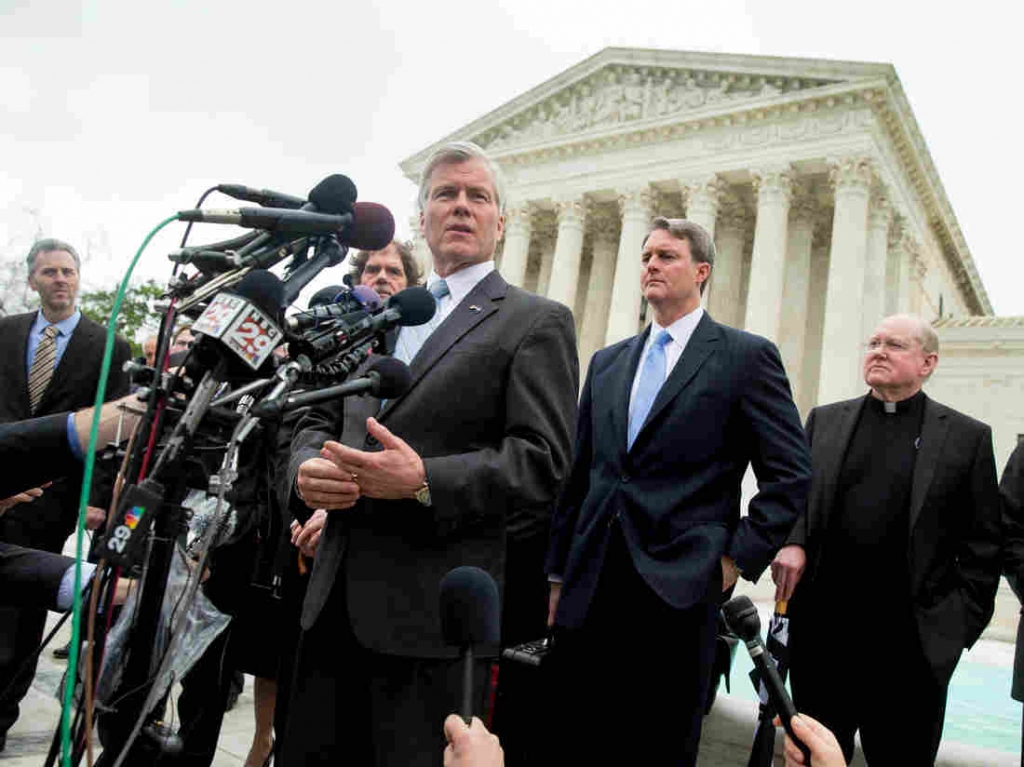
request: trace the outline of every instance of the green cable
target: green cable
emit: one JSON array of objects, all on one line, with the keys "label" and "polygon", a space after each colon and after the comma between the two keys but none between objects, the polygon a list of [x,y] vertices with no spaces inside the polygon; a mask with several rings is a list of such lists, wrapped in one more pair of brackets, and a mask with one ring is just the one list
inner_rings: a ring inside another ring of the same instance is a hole
[{"label": "green cable", "polygon": [[163,221],[147,235],[127,270],[115,296],[111,316],[108,320],[106,342],[94,404],[94,413],[85,458],[76,534],[76,564],[75,569],[71,645],[72,651],[69,655],[61,719],[61,767],[71,767],[71,718],[74,691],[77,680],[77,665],[79,653],[75,651],[79,644],[82,606],[81,585],[85,520],[95,459],[95,454],[102,407],[111,365],[116,334],[116,321],[132,274],[143,252],[155,235],[167,225],[178,220],[177,214]]}]

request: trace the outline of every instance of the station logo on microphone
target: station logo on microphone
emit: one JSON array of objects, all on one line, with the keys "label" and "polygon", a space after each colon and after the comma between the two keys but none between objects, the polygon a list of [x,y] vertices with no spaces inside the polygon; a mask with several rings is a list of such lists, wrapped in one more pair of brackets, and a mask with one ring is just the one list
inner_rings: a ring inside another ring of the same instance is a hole
[{"label": "station logo on microphone", "polygon": [[224,293],[217,295],[193,326],[193,330],[219,339],[254,370],[258,369],[272,353],[283,337],[282,331],[266,314],[240,296]]}]

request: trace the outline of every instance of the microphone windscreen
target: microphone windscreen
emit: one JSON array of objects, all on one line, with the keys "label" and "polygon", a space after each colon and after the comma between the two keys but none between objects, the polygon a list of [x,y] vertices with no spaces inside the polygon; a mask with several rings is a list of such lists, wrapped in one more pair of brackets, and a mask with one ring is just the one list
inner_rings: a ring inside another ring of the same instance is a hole
[{"label": "microphone windscreen", "polygon": [[748,596],[737,596],[725,603],[722,608],[723,615],[729,628],[743,640],[747,642],[760,637],[761,630],[759,615],[755,606]]},{"label": "microphone windscreen", "polygon": [[353,220],[351,225],[344,234],[345,244],[366,251],[375,251],[384,249],[392,242],[395,230],[395,223],[392,213],[384,206],[376,203],[364,202],[357,202],[352,207]]},{"label": "microphone windscreen", "polygon": [[233,292],[247,300],[276,321],[280,321],[280,315],[284,301],[284,284],[274,273],[258,268],[247,273],[234,288]]},{"label": "microphone windscreen", "polygon": [[478,644],[498,644],[500,637],[500,615],[498,587],[491,575],[480,568],[469,566],[462,566],[449,571],[440,581],[440,614],[443,634],[446,643],[461,647]]},{"label": "microphone windscreen", "polygon": [[352,294],[359,302],[362,307],[368,311],[375,311],[381,307],[383,303],[377,292],[368,286],[359,285],[351,289]]},{"label": "microphone windscreen", "polygon": [[308,303],[308,308],[312,309],[319,306],[335,303],[339,296],[348,290],[345,286],[331,285],[320,289],[311,297]]},{"label": "microphone windscreen", "polygon": [[436,298],[424,287],[411,287],[399,292],[388,299],[387,304],[390,308],[397,308],[401,315],[400,326],[413,326],[425,324],[433,317],[437,307]]},{"label": "microphone windscreen", "polygon": [[316,211],[322,213],[340,215],[350,212],[357,197],[357,190],[354,182],[346,176],[339,174],[332,174],[318,183],[310,192],[308,198],[311,203],[316,206]]},{"label": "microphone windscreen", "polygon": [[382,399],[392,399],[402,396],[408,389],[411,383],[411,373],[407,364],[402,361],[390,356],[383,356],[378,358],[368,367],[367,372],[376,372],[379,376],[379,382],[373,394]]}]

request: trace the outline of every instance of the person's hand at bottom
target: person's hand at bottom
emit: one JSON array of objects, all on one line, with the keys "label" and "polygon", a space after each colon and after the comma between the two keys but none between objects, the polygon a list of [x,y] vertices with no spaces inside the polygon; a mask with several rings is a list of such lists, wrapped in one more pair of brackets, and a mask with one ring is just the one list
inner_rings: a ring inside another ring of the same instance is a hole
[{"label": "person's hand at bottom", "polygon": [[444,767],[504,767],[503,751],[497,737],[489,732],[479,718],[474,717],[468,727],[460,716],[451,713],[444,722],[444,732],[448,744],[444,752]]},{"label": "person's hand at bottom", "polygon": [[[812,767],[846,767],[846,761],[836,738],[829,729],[813,718],[804,714],[799,714],[791,719],[791,725],[794,733],[810,751]],[[806,765],[804,757],[799,748],[787,734],[784,741],[785,763],[786,767]],[[776,717],[773,724],[780,726],[780,719]]]}]

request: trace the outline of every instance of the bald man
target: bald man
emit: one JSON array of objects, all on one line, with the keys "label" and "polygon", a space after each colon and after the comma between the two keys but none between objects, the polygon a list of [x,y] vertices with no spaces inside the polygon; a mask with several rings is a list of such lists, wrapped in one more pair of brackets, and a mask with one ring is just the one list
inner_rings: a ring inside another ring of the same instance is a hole
[{"label": "bald man", "polygon": [[791,680],[796,706],[834,731],[848,761],[852,756],[857,729],[869,764],[932,765],[941,738],[948,682],[963,650],[976,641],[992,615],[999,575],[1000,511],[990,427],[930,399],[921,389],[938,364],[938,338],[930,325],[912,314],[885,318],[865,344],[863,372],[869,391],[863,397],[813,408],[805,426],[812,453],[812,482],[807,508],[772,566],[779,600],[791,597]]}]

